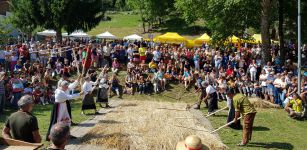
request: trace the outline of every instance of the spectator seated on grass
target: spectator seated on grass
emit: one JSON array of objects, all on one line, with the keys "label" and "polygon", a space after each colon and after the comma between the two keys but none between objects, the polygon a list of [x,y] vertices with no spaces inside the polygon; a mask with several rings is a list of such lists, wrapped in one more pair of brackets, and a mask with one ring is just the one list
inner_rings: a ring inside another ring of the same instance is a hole
[{"label": "spectator seated on grass", "polygon": [[293,96],[294,97],[290,100],[285,109],[289,114],[290,117],[293,118],[298,118],[302,117],[303,113],[303,103],[300,97],[297,93],[294,93]]}]

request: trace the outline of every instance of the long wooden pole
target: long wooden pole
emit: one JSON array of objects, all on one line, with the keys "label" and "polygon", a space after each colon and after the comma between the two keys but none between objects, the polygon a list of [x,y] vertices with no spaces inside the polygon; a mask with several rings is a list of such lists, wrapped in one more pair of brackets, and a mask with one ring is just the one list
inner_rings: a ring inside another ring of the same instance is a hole
[{"label": "long wooden pole", "polygon": [[228,108],[229,107],[225,107],[221,109],[207,115],[206,117],[209,117],[215,114]]},{"label": "long wooden pole", "polygon": [[[216,132],[232,124],[233,122],[234,124],[234,120],[218,128],[211,132],[211,134]],[[242,118],[242,116],[238,118],[238,120]]]}]

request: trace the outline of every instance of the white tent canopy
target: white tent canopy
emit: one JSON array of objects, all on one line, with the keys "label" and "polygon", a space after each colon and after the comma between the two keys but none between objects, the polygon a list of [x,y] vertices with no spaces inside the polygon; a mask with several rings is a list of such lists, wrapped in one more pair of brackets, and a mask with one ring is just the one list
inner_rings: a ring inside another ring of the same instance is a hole
[{"label": "white tent canopy", "polygon": [[107,30],[106,32],[99,34],[96,36],[97,38],[108,39],[114,39],[118,38],[109,32]]},{"label": "white tent canopy", "polygon": [[135,41],[135,40],[140,41],[143,39],[142,37],[136,34],[132,34],[134,35],[130,35],[123,38],[124,40],[128,40]]},{"label": "white tent canopy", "polygon": [[[41,32],[37,32],[38,35],[47,36],[56,36],[56,31],[52,30],[45,30]],[[62,36],[66,36],[69,34],[67,33],[62,33]]]},{"label": "white tent canopy", "polygon": [[68,36],[74,37],[81,38],[88,38],[89,36],[89,35],[81,30],[77,30],[75,31]]}]

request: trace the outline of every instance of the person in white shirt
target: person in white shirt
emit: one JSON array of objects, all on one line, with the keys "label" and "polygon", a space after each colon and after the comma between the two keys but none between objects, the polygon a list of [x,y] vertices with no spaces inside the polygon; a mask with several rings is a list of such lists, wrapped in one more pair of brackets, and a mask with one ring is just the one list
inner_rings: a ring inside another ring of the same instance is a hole
[{"label": "person in white shirt", "polygon": [[67,81],[63,81],[59,83],[59,87],[55,90],[55,102],[53,106],[50,123],[48,132],[47,133],[46,140],[49,140],[49,136],[51,127],[55,124],[59,122],[63,122],[65,125],[70,126],[71,126],[71,118],[69,113],[67,107],[66,101],[74,99],[80,97],[83,93],[83,91],[79,92],[81,93],[71,94],[73,95],[67,94],[66,90],[67,92],[69,88],[69,84]]},{"label": "person in white shirt", "polygon": [[[82,90],[84,93],[84,95],[82,101],[82,114],[84,114],[84,110],[93,109],[94,109],[96,114],[98,113],[96,107],[93,95],[92,93],[95,87],[93,87],[99,83],[97,82],[93,82],[89,76],[86,76],[84,79],[85,81],[83,85],[82,86]],[[99,81],[99,80],[100,79],[96,80]]]},{"label": "person in white shirt", "polygon": [[267,86],[266,81],[268,76],[265,71],[266,70],[262,70],[262,71],[259,77],[259,80],[261,84],[262,89],[262,93],[267,101],[268,97],[267,92],[268,94],[267,90]]},{"label": "person in white shirt", "polygon": [[251,81],[254,82],[256,81],[257,67],[258,67],[255,60],[253,60],[251,64],[249,66],[250,78],[251,76]]},{"label": "person in white shirt", "polygon": [[267,62],[267,66],[266,64],[263,68],[265,70],[266,74],[268,74],[273,71],[273,69],[271,65],[271,62]]},{"label": "person in white shirt", "polygon": [[217,109],[218,109],[217,91],[216,90],[214,87],[207,82],[205,82],[204,85],[206,88],[206,97],[204,99],[208,101],[208,114],[214,113],[213,112]]},{"label": "person in white shirt", "polygon": [[111,57],[110,59],[111,50],[112,52],[111,44],[107,44],[107,45],[103,47],[103,53],[105,60],[109,61],[108,62],[108,65],[111,66],[112,62]]}]

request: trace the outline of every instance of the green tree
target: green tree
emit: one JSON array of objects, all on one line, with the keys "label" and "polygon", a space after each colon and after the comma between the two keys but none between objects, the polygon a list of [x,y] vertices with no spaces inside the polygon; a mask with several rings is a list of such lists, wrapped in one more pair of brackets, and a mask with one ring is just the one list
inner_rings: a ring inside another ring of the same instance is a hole
[{"label": "green tree", "polygon": [[207,0],[175,0],[175,4],[174,2],[175,7],[178,11],[178,12],[182,14],[182,16],[188,24],[193,23],[204,16],[205,16],[206,12],[207,4]]},{"label": "green tree", "polygon": [[174,1],[172,0],[127,0],[127,6],[133,10],[137,10],[137,11],[140,15],[141,20],[143,24],[143,29],[145,33],[146,31],[146,23],[148,23],[148,27],[151,28],[154,23],[158,22],[158,24],[161,24],[163,21],[168,15],[172,10],[173,5]]},{"label": "green tree", "polygon": [[56,36],[58,41],[62,39],[61,32],[62,29],[66,30],[69,34],[75,30],[80,29],[87,31],[91,29],[97,25],[102,19],[104,15],[102,4],[102,0],[47,0],[12,0],[11,3],[13,17],[11,19],[13,24],[22,31],[27,33],[31,33],[35,28],[40,27],[48,29],[53,29],[57,32]]}]

